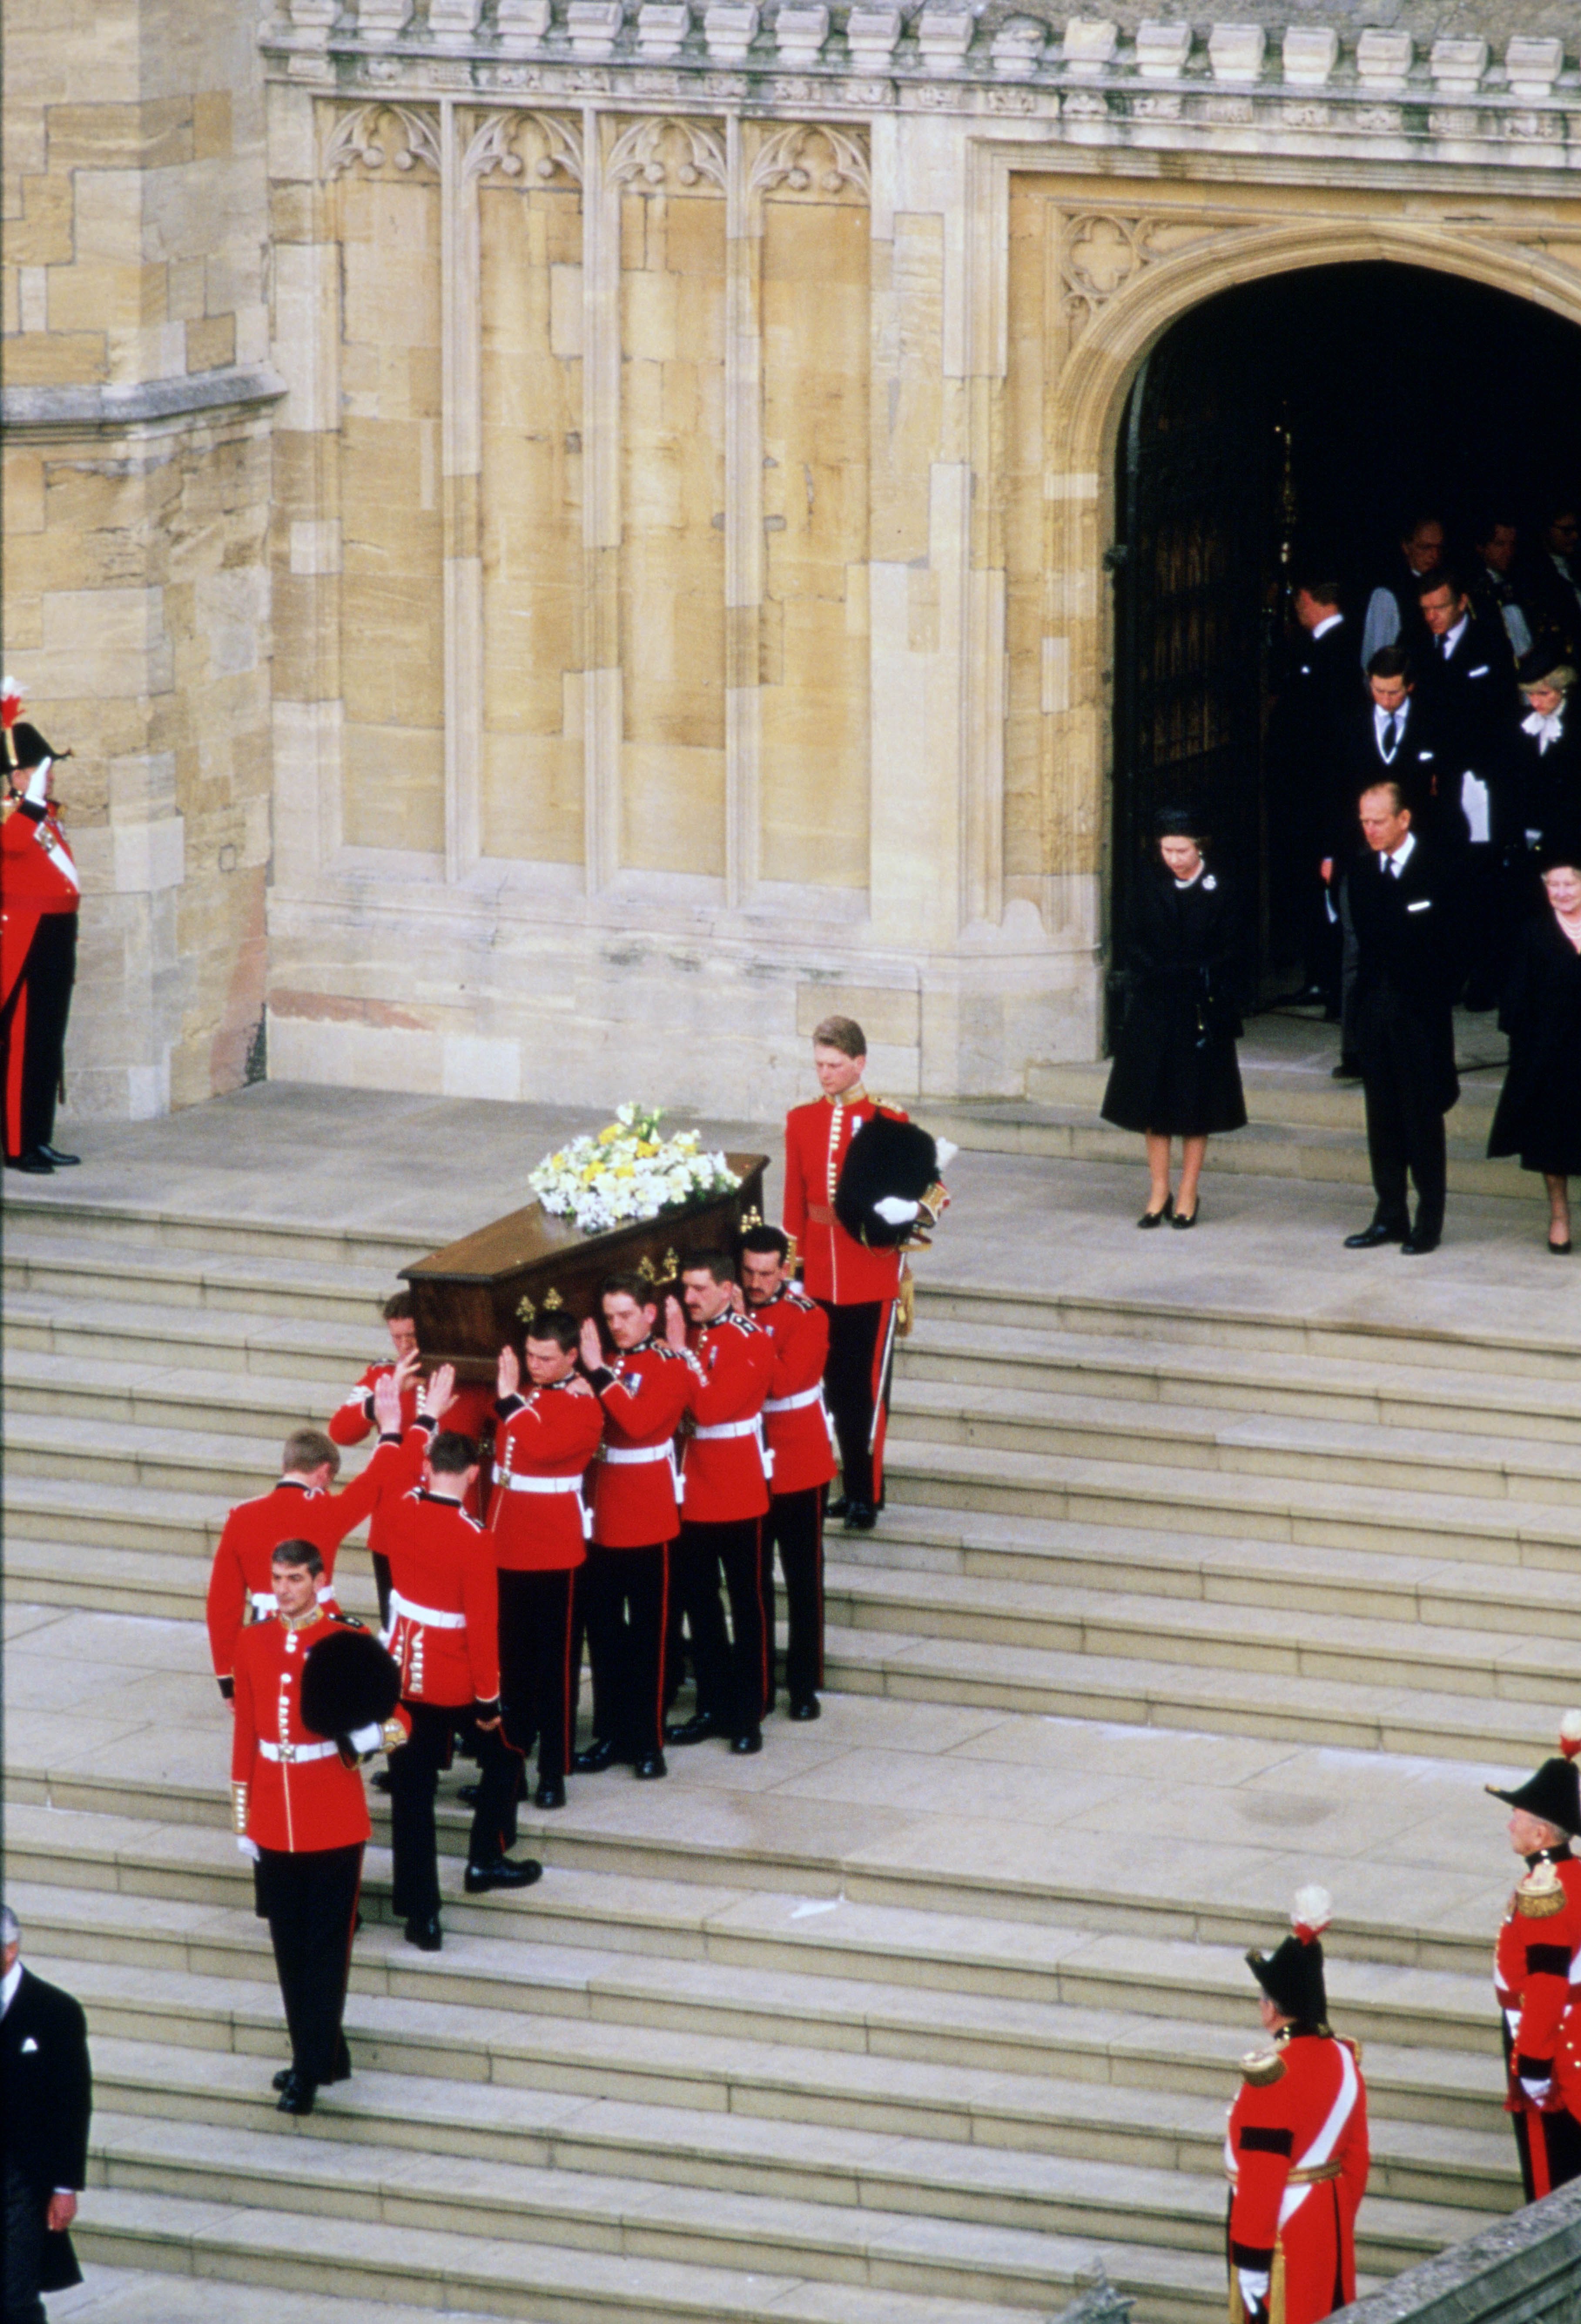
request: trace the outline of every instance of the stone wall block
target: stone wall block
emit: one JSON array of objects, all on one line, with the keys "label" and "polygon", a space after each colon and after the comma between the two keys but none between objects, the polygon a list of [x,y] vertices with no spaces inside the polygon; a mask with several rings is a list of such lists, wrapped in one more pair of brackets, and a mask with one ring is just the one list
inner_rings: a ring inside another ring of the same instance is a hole
[{"label": "stone wall block", "polygon": [[1266,31],[1260,24],[1214,24],[1207,42],[1214,78],[1219,82],[1253,83],[1261,76],[1266,48]]},{"label": "stone wall block", "polygon": [[1118,45],[1118,26],[1110,20],[1070,19],[1066,27],[1062,58],[1068,76],[1077,79],[1094,79],[1102,76],[1114,63]]},{"label": "stone wall block", "polygon": [[503,51],[508,55],[530,54],[541,45],[550,28],[552,18],[551,0],[498,0],[496,21]]},{"label": "stone wall block", "polygon": [[429,28],[436,48],[462,51],[471,44],[482,14],[482,0],[429,0]]},{"label": "stone wall block", "polygon": [[178,815],[151,821],[117,825],[113,832],[113,884],[120,893],[143,893],[180,888],[185,879],[185,819]]},{"label": "stone wall block", "polygon": [[1308,89],[1326,86],[1337,62],[1339,52],[1338,34],[1332,26],[1292,26],[1285,32],[1282,47],[1283,78],[1288,86]]},{"label": "stone wall block", "polygon": [[1014,81],[1032,78],[1043,59],[1047,40],[1047,29],[1040,20],[1031,17],[1011,17],[994,32],[991,44],[991,61],[996,77]]},{"label": "stone wall block", "polygon": [[1135,55],[1138,72],[1144,80],[1173,78],[1184,73],[1193,45],[1193,32],[1188,23],[1145,22],[1138,27],[1135,41]]},{"label": "stone wall block", "polygon": [[704,12],[705,34],[710,58],[726,65],[744,63],[761,23],[761,10],[753,0],[712,0]]},{"label": "stone wall block", "polygon": [[1474,92],[1482,81],[1488,61],[1488,42],[1483,39],[1442,37],[1434,41],[1429,56],[1429,69],[1437,91],[1447,95],[1463,95]]},{"label": "stone wall block", "polygon": [[916,22],[917,45],[925,68],[930,74],[941,76],[957,71],[970,47],[976,23],[970,5],[954,5],[954,0],[928,0]]},{"label": "stone wall block", "polygon": [[790,67],[812,63],[820,53],[828,36],[830,25],[830,10],[818,0],[818,5],[788,5],[778,10],[774,26],[774,34],[781,62]]},{"label": "stone wall block", "polygon": [[1523,101],[1547,98],[1564,67],[1564,43],[1558,38],[1513,37],[1507,42],[1503,57],[1512,95]]},{"label": "stone wall block", "polygon": [[569,0],[566,19],[568,32],[573,52],[578,57],[592,60],[610,57],[623,23],[623,0]]},{"label": "stone wall block", "polygon": [[680,54],[691,26],[691,10],[686,0],[643,0],[637,17],[638,52],[645,59],[663,62]]},{"label": "stone wall block", "polygon": [[879,6],[859,6],[850,9],[846,25],[846,37],[853,67],[859,71],[883,71],[887,69],[901,32],[901,14],[900,9]]},{"label": "stone wall block", "polygon": [[1414,42],[1410,32],[1373,29],[1362,32],[1356,48],[1356,68],[1360,80],[1370,94],[1377,96],[1401,94],[1405,89],[1414,54]]}]

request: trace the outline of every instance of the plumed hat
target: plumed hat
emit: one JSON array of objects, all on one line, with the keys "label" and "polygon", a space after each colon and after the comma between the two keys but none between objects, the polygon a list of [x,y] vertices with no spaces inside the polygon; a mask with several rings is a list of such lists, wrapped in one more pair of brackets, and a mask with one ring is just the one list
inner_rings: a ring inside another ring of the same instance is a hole
[{"label": "plumed hat", "polygon": [[1491,1795],[1561,1830],[1572,1838],[1581,1837],[1581,1772],[1576,1766],[1576,1754],[1581,1753],[1581,1711],[1566,1712],[1559,1728],[1560,1755],[1548,1758],[1524,1784],[1515,1790],[1504,1790],[1490,1784],[1484,1787]]},{"label": "plumed hat", "polygon": [[1271,1955],[1254,1949],[1246,1954],[1247,1963],[1271,2002],[1281,2014],[1306,2026],[1326,2027],[1327,2015],[1321,1936],[1332,1915],[1332,1901],[1327,1890],[1314,1884],[1297,1891],[1291,1914],[1292,1932]]},{"label": "plumed hat", "polygon": [[23,693],[14,678],[0,678],[0,735],[3,739],[5,763],[8,769],[20,772],[29,771],[58,755],[35,726],[19,720]]},{"label": "plumed hat", "polygon": [[911,1239],[923,1199],[938,1181],[939,1164],[936,1140],[919,1126],[879,1111],[855,1131],[841,1167],[833,1205],[840,1224],[857,1240],[874,1249],[893,1249]]},{"label": "plumed hat", "polygon": [[383,1724],[393,1711],[400,1695],[400,1668],[372,1633],[360,1628],[337,1623],[310,1648],[305,1657],[300,1680],[300,1711],[304,1726],[326,1739],[344,1738],[366,1726]]}]

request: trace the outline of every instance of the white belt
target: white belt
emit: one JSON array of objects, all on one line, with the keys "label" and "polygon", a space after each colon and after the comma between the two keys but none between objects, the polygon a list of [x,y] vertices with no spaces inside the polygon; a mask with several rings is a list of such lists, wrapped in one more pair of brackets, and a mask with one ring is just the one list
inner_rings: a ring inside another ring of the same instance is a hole
[{"label": "white belt", "polygon": [[765,1401],[763,1410],[766,1415],[780,1414],[810,1407],[822,1402],[824,1391],[820,1384],[787,1397]]},{"label": "white belt", "polygon": [[742,1438],[749,1436],[761,1436],[761,1415],[749,1419],[732,1423],[697,1426],[693,1432],[695,1439],[699,1442]]},{"label": "white belt", "polygon": [[256,1746],[263,1758],[277,1763],[294,1764],[322,1760],[338,1756],[338,1744],[329,1741],[296,1745],[281,1745],[262,1741]]},{"label": "white belt", "polygon": [[[251,1604],[255,1616],[263,1619],[278,1611],[278,1603],[274,1591],[254,1591],[249,1593]],[[318,1586],[316,1593],[319,1602],[323,1603],[331,1600],[334,1594],[332,1584],[323,1583]]]},{"label": "white belt", "polygon": [[392,1590],[389,1601],[390,1628],[393,1632],[396,1620],[404,1618],[426,1627],[442,1629],[463,1629],[467,1626],[464,1613],[434,1609],[408,1600],[398,1591]]},{"label": "white belt", "polygon": [[580,1492],[582,1481],[580,1474],[566,1477],[546,1477],[517,1474],[503,1470],[496,1463],[494,1472],[495,1486],[515,1492],[543,1494],[566,1494]]},{"label": "white belt", "polygon": [[668,1442],[664,1444],[648,1447],[620,1448],[604,1447],[600,1455],[601,1461],[611,1465],[646,1465],[672,1460],[672,1445]]}]

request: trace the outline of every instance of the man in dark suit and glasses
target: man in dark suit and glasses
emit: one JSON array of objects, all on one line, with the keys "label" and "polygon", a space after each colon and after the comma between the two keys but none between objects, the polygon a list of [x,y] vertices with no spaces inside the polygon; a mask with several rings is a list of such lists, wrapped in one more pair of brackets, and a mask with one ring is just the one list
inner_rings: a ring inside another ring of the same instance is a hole
[{"label": "man in dark suit and glasses", "polygon": [[82,2281],[68,2233],[85,2180],[91,2101],[91,2080],[84,2014],[74,1998],[24,1969],[20,1960],[20,1926],[10,1908],[0,1908],[0,2032],[5,2136],[4,2324],[45,2324],[42,2292],[64,2290]]},{"label": "man in dark suit and glasses", "polygon": [[[1458,1098],[1451,1001],[1463,971],[1456,881],[1452,854],[1417,835],[1399,784],[1392,779],[1369,787],[1360,799],[1360,821],[1364,849],[1345,873],[1346,908],[1355,945],[1354,1039],[1364,1090],[1369,1153],[1377,1206],[1370,1227],[1345,1239],[1349,1250],[1398,1242],[1408,1254],[1431,1252],[1442,1236],[1447,1171],[1444,1117]],[[1407,1171],[1418,1190],[1415,1228],[1409,1222]]]}]

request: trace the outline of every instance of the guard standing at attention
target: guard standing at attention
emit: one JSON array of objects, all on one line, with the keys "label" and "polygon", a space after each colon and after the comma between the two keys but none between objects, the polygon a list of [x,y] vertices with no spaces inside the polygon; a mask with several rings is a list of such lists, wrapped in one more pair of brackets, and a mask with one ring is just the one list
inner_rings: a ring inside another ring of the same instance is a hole
[{"label": "guard standing at attention", "polygon": [[1570,1711],[1560,1723],[1560,1756],[1549,1758],[1517,1790],[1487,1789],[1513,1810],[1507,1826],[1512,1845],[1525,1865],[1497,1940],[1494,1971],[1508,2073],[1506,2109],[1512,2116],[1526,2198],[1530,2202],[1581,2175],[1581,1868],[1570,1844],[1581,1832],[1581,1781],[1575,1761],[1581,1746],[1581,1712]]},{"label": "guard standing at attention", "polygon": [[61,1088],[64,1047],[75,973],[80,880],[50,792],[56,755],[35,726],[17,721],[23,696],[14,678],[0,679],[0,741],[5,755],[5,793],[0,799],[0,1098],[3,1102],[5,1167],[41,1176],[78,1164],[80,1157],[53,1147],[55,1112]]},{"label": "guard standing at attention", "polygon": [[1327,2021],[1321,1935],[1330,1918],[1332,1904],[1324,1888],[1311,1885],[1296,1893],[1292,1932],[1271,1954],[1250,1951],[1246,1960],[1262,1989],[1262,2017],[1274,2046],[1243,2061],[1244,2084],[1230,2110],[1225,2155],[1232,2190],[1228,2225],[1231,2324],[1315,2324],[1355,2297],[1354,2222],[1370,2172],[1366,2103],[1357,2045],[1332,2034]]},{"label": "guard standing at attention", "polygon": [[863,1086],[867,1046],[861,1027],[849,1018],[830,1016],[813,1033],[813,1057],[823,1096],[788,1113],[782,1224],[800,1257],[805,1291],[825,1309],[829,1323],[829,1354],[825,1388],[836,1430],[844,1490],[827,1510],[850,1530],[871,1531],[883,1499],[883,1452],[897,1312],[904,1260],[900,1248],[871,1250],[849,1234],[836,1217],[835,1198],[841,1167],[855,1132],[881,1111],[903,1121],[903,1110],[874,1100]]},{"label": "guard standing at attention", "polygon": [[271,1567],[273,1551],[282,1539],[310,1540],[321,1560],[319,1599],[332,1607],[335,1554],[347,1535],[374,1509],[385,1490],[397,1491],[416,1478],[427,1441],[422,1432],[401,1432],[402,1368],[399,1368],[374,1390],[380,1443],[361,1475],[337,1494],[329,1489],[339,1463],[337,1449],[318,1429],[293,1430],[283,1449],[282,1477],[270,1492],[232,1508],[217,1546],[206,1600],[212,1662],[222,1695],[229,1697],[236,1641],[247,1621],[271,1618],[275,1605]]},{"label": "guard standing at attention", "polygon": [[833,1428],[822,1388],[829,1344],[826,1311],[795,1287],[788,1275],[789,1239],[778,1229],[760,1224],[746,1231],[740,1240],[743,1293],[750,1317],[774,1340],[774,1361],[763,1416],[772,1467],[769,1516],[764,1528],[763,1592],[771,1654],[767,1711],[775,1701],[773,1647],[777,1626],[772,1562],[776,1545],[784,1575],[788,1619],[785,1677],[791,1720],[809,1721],[820,1716],[818,1692],[823,1683],[823,1526],[827,1487],[834,1473]]},{"label": "guard standing at attention", "polygon": [[597,1450],[603,1425],[598,1400],[577,1374],[578,1328],[563,1312],[539,1314],[528,1326],[524,1350],[531,1392],[521,1396],[521,1367],[512,1349],[501,1349],[497,1376],[499,1427],[490,1525],[498,1574],[504,1734],[510,1748],[523,1755],[538,1746],[537,1805],[545,1810],[563,1807],[576,1713],[576,1673],[573,1657],[575,1586],[587,1554],[588,1517],[583,1496],[584,1476]]},{"label": "guard standing at attention", "polygon": [[[366,1631],[345,1626],[317,1600],[323,1560],[311,1542],[286,1540],[272,1555],[277,1611],[241,1632],[236,1655],[231,1783],[234,1827],[239,1848],[254,1860],[258,1915],[268,1921],[291,2044],[291,2064],[275,2078],[281,2112],[307,2115],[321,2085],[347,2079],[352,2069],[342,2024],[364,1852],[372,1828],[357,1758],[364,1750],[399,1748],[409,1729],[397,1706],[398,1674]],[[309,1722],[307,1664],[316,1646],[332,1639],[357,1646],[387,1669],[389,1684],[379,1716],[328,1736]]]},{"label": "guard standing at attention", "polygon": [[604,1416],[604,1441],[593,1478],[593,1531],[584,1573],[587,1631],[593,1681],[593,1744],[573,1762],[578,1773],[600,1773],[617,1762],[631,1765],[638,1780],[664,1778],[665,1644],[669,1629],[672,1546],[680,1532],[679,1479],[674,1436],[687,1406],[690,1378],[684,1357],[656,1335],[658,1308],[655,1286],[638,1273],[610,1277],[603,1286],[599,1305],[613,1355],[606,1359],[598,1324],[590,1317],[581,1325],[580,1356]]}]

